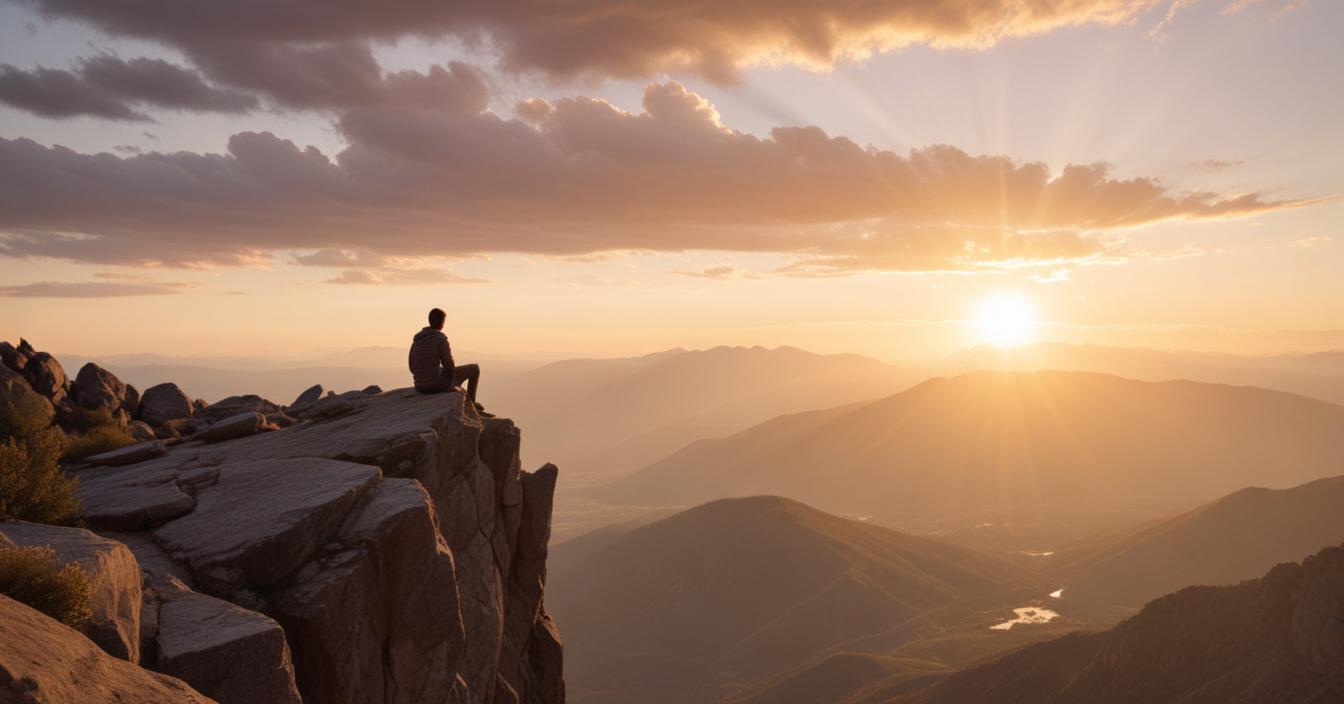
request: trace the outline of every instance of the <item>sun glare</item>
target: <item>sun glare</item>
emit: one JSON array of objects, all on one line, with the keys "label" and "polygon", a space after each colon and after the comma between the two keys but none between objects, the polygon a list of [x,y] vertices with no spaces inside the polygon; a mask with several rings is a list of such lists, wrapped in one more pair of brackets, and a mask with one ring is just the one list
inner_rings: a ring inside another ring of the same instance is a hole
[{"label": "sun glare", "polygon": [[1037,322],[1034,306],[1027,297],[1015,293],[1000,293],[987,298],[977,306],[974,320],[978,339],[1001,347],[1013,347],[1034,342]]}]

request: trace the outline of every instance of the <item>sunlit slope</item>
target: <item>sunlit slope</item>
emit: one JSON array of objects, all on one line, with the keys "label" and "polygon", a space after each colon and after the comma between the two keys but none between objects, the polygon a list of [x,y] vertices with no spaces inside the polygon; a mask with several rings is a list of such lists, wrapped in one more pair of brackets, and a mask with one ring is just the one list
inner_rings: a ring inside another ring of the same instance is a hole
[{"label": "sunlit slope", "polygon": [[1252,356],[1206,354],[1193,352],[1040,342],[1020,347],[976,346],[927,362],[937,375],[953,375],[971,371],[1085,371],[1111,374],[1148,381],[1186,380],[1252,386],[1294,393],[1335,403],[1344,403],[1344,352],[1326,352],[1303,355]]},{"label": "sunlit slope", "polygon": [[793,348],[721,347],[698,351],[674,351],[632,360],[588,360],[555,364],[506,381],[482,394],[489,405],[503,409],[531,430],[523,446],[527,457],[555,463],[579,475],[630,471],[658,459],[698,438],[735,433],[776,415],[880,397],[912,386],[920,377],[877,360],[856,355],[821,355]]},{"label": "sunlit slope", "polygon": [[[978,599],[1000,599],[1005,603],[1049,591],[1048,581],[1009,563],[961,548],[826,514],[790,500],[773,497],[752,497],[711,503],[632,530],[598,550],[581,552],[573,563],[553,558],[547,592],[548,608],[566,630],[566,672],[577,693],[625,687],[613,701],[647,701],[649,697],[682,696],[713,681],[714,677],[752,679],[803,664],[835,644],[889,630],[927,611]],[[666,675],[689,672],[701,669],[701,682],[690,678],[669,686]]]},{"label": "sunlit slope", "polygon": [[1188,588],[1149,603],[1139,614],[1107,631],[1093,634],[1079,633],[1023,649],[953,675],[920,695],[887,697],[873,700],[930,704],[1061,704],[1065,703],[1122,704],[1145,702],[1326,704],[1344,701],[1344,592],[1344,547],[1331,547],[1296,563],[1278,565],[1261,578],[1233,586]]},{"label": "sunlit slope", "polygon": [[1258,488],[1243,489],[1187,514],[1109,535],[1099,536],[1059,551],[1052,566],[1064,574],[1065,601],[1081,598],[1135,606],[1186,586],[1232,584],[1259,576],[1279,562],[1297,561],[1325,547],[1344,542],[1344,475],[1282,490]]},{"label": "sunlit slope", "polygon": [[1054,508],[1143,497],[1193,497],[1205,501],[1249,485],[1284,487],[1339,473],[1344,452],[1344,407],[1281,392],[1183,381],[1152,383],[1081,372],[980,372],[932,380],[877,402],[778,419],[725,439],[700,441],[645,469],[600,488],[598,496],[623,501],[691,504],[715,498],[765,493],[789,496],[829,510],[870,512],[958,510],[978,506]]}]

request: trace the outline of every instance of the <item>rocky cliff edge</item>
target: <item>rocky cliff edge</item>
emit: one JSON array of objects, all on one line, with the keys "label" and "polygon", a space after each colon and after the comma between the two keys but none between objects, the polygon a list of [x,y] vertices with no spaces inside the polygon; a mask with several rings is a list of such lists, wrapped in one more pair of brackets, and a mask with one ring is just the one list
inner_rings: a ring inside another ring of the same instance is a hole
[{"label": "rocky cliff edge", "polygon": [[[522,472],[519,459],[520,431],[509,419],[482,419],[459,393],[432,395],[374,389],[312,400],[295,413],[303,420],[283,429],[226,438],[200,436],[170,445],[154,440],[111,453],[78,470],[83,530],[0,522],[0,532],[18,544],[68,544],[57,556],[86,565],[95,585],[96,640],[109,653],[183,680],[202,694],[222,702],[397,703],[457,702],[547,703],[564,701],[561,642],[543,601],[555,466]],[[126,570],[125,545],[141,571]]]}]

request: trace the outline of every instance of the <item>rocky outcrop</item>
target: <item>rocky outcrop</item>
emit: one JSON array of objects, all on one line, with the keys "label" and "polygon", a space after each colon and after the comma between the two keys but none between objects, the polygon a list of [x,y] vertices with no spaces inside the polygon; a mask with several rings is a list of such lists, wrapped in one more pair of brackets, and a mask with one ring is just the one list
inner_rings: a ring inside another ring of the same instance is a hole
[{"label": "rocky outcrop", "polygon": [[[305,702],[558,702],[564,698],[561,648],[557,630],[544,608],[545,563],[556,469],[548,465],[534,474],[520,470],[518,429],[508,420],[482,420],[460,394],[424,395],[404,390],[381,393],[350,392],[314,401],[302,415],[306,420],[284,429],[213,443],[182,440],[161,456],[122,466],[103,466],[79,470],[84,522],[131,544],[157,580],[174,570],[196,609],[209,597],[282,626],[295,683]],[[246,662],[243,644],[265,632],[263,621],[226,630],[244,635],[212,645],[207,630],[190,631],[193,649],[181,648],[173,589],[152,587],[158,668],[180,674],[203,691],[226,699],[201,671],[208,662]],[[286,671],[280,652],[258,648],[271,671]],[[244,616],[230,611],[222,618],[229,623]]]},{"label": "rocky outcrop", "polygon": [[138,663],[140,655],[140,616],[142,592],[142,575],[136,559],[128,548],[121,543],[100,537],[87,530],[22,522],[0,522],[0,534],[16,545],[27,547],[45,546],[53,549],[57,560],[63,564],[76,563],[90,583],[92,618],[83,631],[95,643],[111,656]]},{"label": "rocky outcrop", "polygon": [[110,656],[78,632],[22,604],[0,594],[0,701],[16,704],[124,704],[130,702],[152,702],[156,704],[209,704],[212,700],[200,694],[180,680],[146,670],[130,662]]},{"label": "rocky outcrop", "polygon": [[187,418],[193,414],[195,410],[190,399],[174,383],[162,383],[146,389],[141,398],[137,418],[153,426],[159,426],[168,421]]},{"label": "rocky outcrop", "polygon": [[300,394],[288,408],[291,411],[299,411],[319,401],[322,397],[323,391],[323,387],[319,384],[311,387]]}]

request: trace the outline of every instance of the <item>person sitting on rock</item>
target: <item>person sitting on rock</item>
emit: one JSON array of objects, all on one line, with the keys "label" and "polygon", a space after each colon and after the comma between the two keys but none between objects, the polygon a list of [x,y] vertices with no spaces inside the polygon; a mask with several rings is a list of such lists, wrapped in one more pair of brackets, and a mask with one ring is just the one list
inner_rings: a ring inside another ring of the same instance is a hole
[{"label": "person sitting on rock", "polygon": [[480,375],[479,364],[456,365],[448,339],[442,331],[446,320],[446,313],[437,307],[428,312],[428,325],[415,334],[408,356],[409,369],[412,374],[415,389],[422,393],[441,393],[458,389],[463,383],[467,384],[466,393],[478,412],[483,416],[492,417],[476,399]]}]

